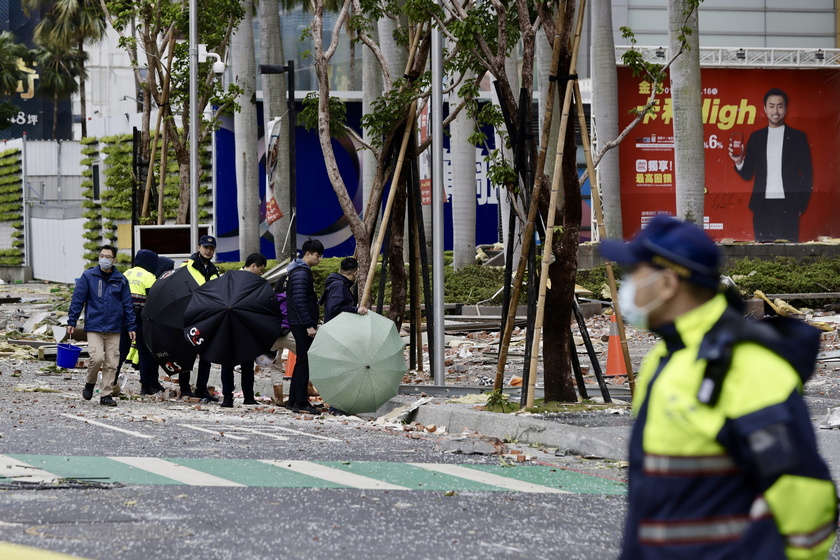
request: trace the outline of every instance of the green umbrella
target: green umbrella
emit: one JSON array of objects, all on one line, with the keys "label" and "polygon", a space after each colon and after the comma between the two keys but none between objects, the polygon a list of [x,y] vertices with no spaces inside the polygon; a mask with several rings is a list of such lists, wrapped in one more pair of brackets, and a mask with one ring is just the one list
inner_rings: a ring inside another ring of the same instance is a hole
[{"label": "green umbrella", "polygon": [[363,315],[343,312],[320,328],[309,351],[310,378],[326,403],[347,413],[373,412],[397,394],[398,388],[407,369],[404,356],[404,344],[392,321],[373,312]]}]

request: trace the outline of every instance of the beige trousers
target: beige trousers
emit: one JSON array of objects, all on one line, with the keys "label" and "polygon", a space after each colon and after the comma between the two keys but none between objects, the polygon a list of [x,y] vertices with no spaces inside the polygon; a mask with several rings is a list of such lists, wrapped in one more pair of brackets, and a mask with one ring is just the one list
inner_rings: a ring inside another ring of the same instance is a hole
[{"label": "beige trousers", "polygon": [[[290,332],[285,335],[285,336],[277,338],[274,344],[271,348],[272,351],[276,351],[286,349],[293,353],[296,353],[296,346],[294,338]],[[270,369],[271,379],[273,385],[282,385],[284,372],[281,363],[281,353],[278,353],[277,359]]]},{"label": "beige trousers", "polygon": [[102,377],[99,396],[104,397],[110,395],[115,396],[119,395],[119,387],[115,386],[116,369],[119,361],[119,353],[120,333],[92,332],[87,332],[88,348],[90,359],[86,379],[86,383],[95,385],[100,369],[102,370]]}]

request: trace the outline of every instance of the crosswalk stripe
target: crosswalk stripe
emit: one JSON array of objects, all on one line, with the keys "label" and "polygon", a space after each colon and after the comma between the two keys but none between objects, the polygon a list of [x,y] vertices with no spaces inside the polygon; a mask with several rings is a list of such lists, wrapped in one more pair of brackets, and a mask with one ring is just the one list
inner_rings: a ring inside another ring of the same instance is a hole
[{"label": "crosswalk stripe", "polygon": [[239,440],[247,440],[248,438],[243,437],[230,434],[226,432],[222,432],[218,430],[214,430],[197,426],[186,424],[178,424],[182,427],[188,428],[194,430],[221,436],[227,438]]},{"label": "crosswalk stripe", "polygon": [[335,442],[340,442],[343,440],[313,434],[284,427],[278,426],[274,426],[271,428],[291,433],[298,434],[307,436],[312,438]]},{"label": "crosswalk stripe", "polygon": [[409,488],[389,483],[337,469],[316,463],[305,461],[295,461],[261,460],[261,462],[302,474],[318,478],[346,486],[359,489],[382,490],[409,490]]},{"label": "crosswalk stripe", "polygon": [[0,454],[0,479],[12,479],[16,481],[37,483],[42,482],[52,482],[60,478],[38,467],[35,467],[17,459]]},{"label": "crosswalk stripe", "polygon": [[218,477],[162,459],[156,458],[134,457],[108,457],[111,459],[148,472],[169,478],[187,485],[198,486],[211,486],[244,487],[245,485]]},{"label": "crosswalk stripe", "polygon": [[62,416],[87,423],[93,425],[126,434],[132,436],[147,439],[152,439],[154,436],[124,429],[104,423],[100,422],[84,417],[64,413]]},{"label": "crosswalk stripe", "polygon": [[407,463],[414,466],[457,477],[507,489],[508,490],[529,493],[569,493],[571,492],[545,486],[522,481],[453,464],[415,463]]},{"label": "crosswalk stripe", "polygon": [[256,434],[275,439],[283,441],[289,441],[287,437],[274,434],[266,433],[265,432],[253,429],[241,427],[227,426],[228,429],[233,430]]}]

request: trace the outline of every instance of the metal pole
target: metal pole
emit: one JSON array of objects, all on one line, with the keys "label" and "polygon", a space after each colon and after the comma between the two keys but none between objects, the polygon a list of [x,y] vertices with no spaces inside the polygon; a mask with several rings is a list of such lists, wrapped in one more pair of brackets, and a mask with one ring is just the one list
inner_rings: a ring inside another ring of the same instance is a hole
[{"label": "metal pole", "polygon": [[444,353],[444,261],[443,257],[444,247],[444,218],[443,151],[443,109],[442,34],[438,28],[432,31],[432,52],[431,61],[432,73],[431,120],[432,130],[432,220],[433,284],[432,304],[434,311],[434,344],[435,352],[431,359],[431,364],[435,385],[445,386]]},{"label": "metal pole", "polygon": [[198,47],[197,0],[189,0],[189,126],[190,160],[190,253],[198,246],[198,193],[199,187],[198,160],[198,122],[199,118],[198,111]]},{"label": "metal pole", "polygon": [[30,235],[31,223],[31,207],[29,203],[29,198],[28,191],[29,189],[27,163],[27,133],[23,131],[22,138],[22,162],[23,212],[24,240],[24,246],[23,254],[24,266],[32,266],[31,260],[31,240]]},{"label": "metal pole", "polygon": [[290,251],[290,255],[293,260],[297,257],[297,238],[296,234],[297,230],[296,193],[296,145],[295,141],[296,133],[296,106],[295,75],[294,60],[289,60],[286,67],[288,90],[289,136],[289,197],[291,212],[289,237]]}]

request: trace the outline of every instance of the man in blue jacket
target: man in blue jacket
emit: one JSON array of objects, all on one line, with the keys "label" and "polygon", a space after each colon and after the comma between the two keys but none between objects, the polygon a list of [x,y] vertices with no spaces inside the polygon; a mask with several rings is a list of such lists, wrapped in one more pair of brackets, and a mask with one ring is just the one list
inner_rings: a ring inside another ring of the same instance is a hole
[{"label": "man in blue jacket", "polygon": [[119,359],[120,334],[124,327],[130,339],[134,342],[136,328],[135,317],[129,285],[125,276],[114,267],[117,251],[115,247],[104,244],[99,251],[99,262],[97,266],[87,269],[77,281],[71,302],[68,318],[68,333],[72,336],[83,308],[85,312],[85,328],[88,339],[90,359],[86,381],[82,395],[85,400],[91,400],[100,369],[102,371],[100,404],[106,406],[117,406],[117,402],[112,398],[120,393],[115,383],[116,370]]},{"label": "man in blue jacket", "polygon": [[327,278],[324,285],[324,292],[320,301],[324,306],[324,324],[343,312],[353,313],[364,315],[369,311],[364,307],[358,307],[356,299],[351,291],[351,287],[355,282],[359,266],[357,260],[351,256],[341,260],[339,273],[331,273]]},{"label": "man in blue jacket", "polygon": [[320,241],[309,239],[302,245],[303,257],[295,259],[287,268],[288,282],[286,291],[288,319],[291,331],[294,337],[297,351],[295,368],[290,385],[287,408],[295,412],[320,413],[308,400],[307,390],[309,378],[308,351],[316,334],[320,312],[311,268],[319,263],[325,249]]}]

